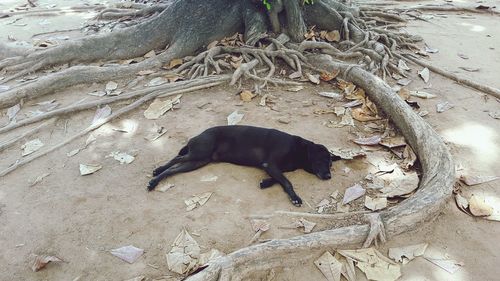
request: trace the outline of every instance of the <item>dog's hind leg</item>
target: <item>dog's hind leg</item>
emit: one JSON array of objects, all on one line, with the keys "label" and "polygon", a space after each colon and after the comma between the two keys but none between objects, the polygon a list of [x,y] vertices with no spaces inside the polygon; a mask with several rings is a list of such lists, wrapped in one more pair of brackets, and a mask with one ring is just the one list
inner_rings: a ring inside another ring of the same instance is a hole
[{"label": "dog's hind leg", "polygon": [[179,163],[180,164],[168,168],[158,175],[153,178],[149,183],[148,188],[147,186],[148,191],[152,191],[157,186],[160,181],[168,177],[178,173],[182,173],[192,171],[204,166],[209,163],[210,163],[210,160],[201,160],[197,161],[191,161]]},{"label": "dog's hind leg", "polygon": [[261,180],[260,184],[260,188],[263,189],[264,189],[274,186],[272,185],[279,183],[273,178],[268,178]]},{"label": "dog's hind leg", "polygon": [[153,176],[157,176],[161,174],[161,173],[169,168],[174,165],[180,163],[187,161],[189,161],[189,157],[187,157],[189,151],[188,146],[184,146],[179,152],[178,155],[164,165],[161,166],[153,170]]},{"label": "dog's hind leg", "polygon": [[264,167],[264,168],[267,173],[277,182],[281,185],[283,189],[288,195],[292,203],[296,206],[300,207],[302,203],[302,201],[300,197],[294,192],[293,187],[291,183],[283,174],[277,167],[270,165],[266,167]]}]

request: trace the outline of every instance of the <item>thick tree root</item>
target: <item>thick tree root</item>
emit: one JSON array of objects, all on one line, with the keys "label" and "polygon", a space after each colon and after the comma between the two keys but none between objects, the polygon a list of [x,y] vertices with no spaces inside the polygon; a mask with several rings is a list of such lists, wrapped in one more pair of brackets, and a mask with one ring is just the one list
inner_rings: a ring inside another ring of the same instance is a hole
[{"label": "thick tree root", "polygon": [[125,9],[115,8],[110,8],[102,10],[95,18],[99,20],[107,20],[118,19],[126,17],[133,18],[141,17],[145,17],[155,13],[160,13],[168,7],[165,5],[156,5],[154,6],[150,6],[144,7],[138,10]]},{"label": "thick tree root", "polygon": [[485,85],[477,83],[471,80],[464,78],[440,68],[432,65],[421,60],[422,59],[417,59],[408,54],[402,55],[396,54],[396,56],[400,58],[405,60],[409,60],[416,64],[426,67],[430,70],[445,77],[454,81],[458,83],[472,88],[500,99],[500,89]]},{"label": "thick tree root", "polygon": [[[345,79],[351,81],[365,90],[367,95],[394,121],[418,156],[422,165],[423,173],[417,192],[409,198],[397,205],[380,213],[380,220],[378,225],[385,225],[386,233],[390,237],[413,229],[425,221],[434,219],[450,196],[452,192],[455,175],[454,165],[447,147],[433,129],[406,104],[390,87],[377,77],[358,67],[335,62],[328,55],[310,57],[310,63],[328,71],[340,69]],[[274,267],[298,265],[313,255],[319,250],[341,247],[354,244],[359,245],[365,241],[370,231],[370,226],[366,224],[346,227],[318,232],[287,239],[272,240],[268,242],[241,249],[225,256],[209,262],[208,266],[198,273],[188,278],[188,280],[240,280],[246,277],[251,272],[267,270]]]},{"label": "thick tree root", "polygon": [[374,242],[376,247],[378,247],[378,240],[379,238],[381,243],[385,243],[386,241],[385,227],[379,213],[376,213],[372,214],[367,214],[366,217],[369,220],[370,224],[370,229],[367,237],[364,243],[363,244],[363,248],[365,248],[370,247]]},{"label": "thick tree root", "polygon": [[395,10],[402,11],[414,10],[423,11],[447,12],[464,12],[481,14],[485,14],[500,15],[500,11],[494,10],[493,8],[489,9],[479,9],[475,7],[471,6],[464,6],[442,5],[435,5],[429,4],[427,5],[421,5],[409,7],[406,7],[403,9],[396,8]]},{"label": "thick tree root", "polygon": [[211,82],[200,85],[190,87],[186,86],[185,88],[176,90],[166,93],[163,91],[156,91],[140,98],[132,103],[114,112],[109,116],[100,120],[78,133],[58,144],[44,151],[26,157],[0,172],[0,177],[4,176],[20,167],[25,165],[60,148],[96,129],[97,129],[108,122],[140,106],[146,102],[151,100],[161,95],[165,97],[177,94],[190,92],[219,85],[224,81],[219,81],[217,82]]}]

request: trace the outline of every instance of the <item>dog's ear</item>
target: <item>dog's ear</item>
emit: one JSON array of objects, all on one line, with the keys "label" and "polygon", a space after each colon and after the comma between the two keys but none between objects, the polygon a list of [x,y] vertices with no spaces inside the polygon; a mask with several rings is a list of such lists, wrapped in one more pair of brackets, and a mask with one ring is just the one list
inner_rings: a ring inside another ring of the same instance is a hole
[{"label": "dog's ear", "polygon": [[340,160],[343,159],[339,156],[335,155],[332,153],[330,153],[331,160],[334,161]]}]

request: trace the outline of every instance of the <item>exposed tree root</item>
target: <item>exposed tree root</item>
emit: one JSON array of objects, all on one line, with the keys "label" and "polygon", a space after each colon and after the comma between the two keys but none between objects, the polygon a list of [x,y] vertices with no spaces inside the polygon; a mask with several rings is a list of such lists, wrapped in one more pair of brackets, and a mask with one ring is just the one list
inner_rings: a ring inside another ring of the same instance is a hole
[{"label": "exposed tree root", "polygon": [[50,125],[51,125],[55,122],[57,118],[53,118],[19,135],[5,141],[1,142],[0,143],[0,152],[8,148],[18,142],[36,133]]},{"label": "exposed tree root", "polygon": [[485,85],[477,83],[471,80],[464,78],[440,68],[434,66],[419,59],[414,58],[412,55],[408,54],[401,55],[397,54],[395,55],[402,59],[406,59],[411,61],[416,64],[426,67],[430,70],[434,72],[452,80],[458,83],[472,88],[477,90],[495,97],[500,99],[500,89]]},{"label": "exposed tree root", "polygon": [[160,85],[143,89],[112,97],[99,99],[89,102],[72,105],[50,111],[39,115],[24,119],[0,128],[0,134],[3,133],[8,132],[14,129],[41,121],[50,118],[64,115],[77,113],[77,112],[113,103],[119,101],[127,100],[135,98],[154,92],[163,91],[167,91],[167,92],[185,88],[187,86],[192,87],[205,84],[211,82],[216,82],[229,80],[230,75],[219,75],[221,76],[207,77],[195,80],[183,81]]},{"label": "exposed tree root", "polygon": [[91,6],[78,6],[63,8],[36,9],[32,9],[23,11],[18,11],[3,13],[0,12],[0,18],[20,15],[27,16],[40,16],[52,13],[55,14],[73,13],[80,12],[86,12],[90,10],[100,11],[107,7],[104,5],[95,5]]},{"label": "exposed tree root", "polygon": [[117,117],[129,112],[134,109],[140,106],[146,102],[151,100],[161,95],[164,96],[169,96],[177,94],[189,92],[202,89],[212,87],[220,84],[224,81],[219,81],[217,82],[212,82],[190,87],[186,87],[182,89],[179,89],[166,93],[163,91],[156,91],[140,98],[132,103],[114,112],[109,116],[105,118],[101,119],[95,123],[91,125],[82,131],[74,135],[60,143],[46,150],[39,153],[33,154],[30,156],[26,157],[0,172],[0,177],[4,176],[22,166],[27,164],[60,148],[83,136],[92,131],[98,128]]},{"label": "exposed tree root", "polygon": [[448,12],[465,12],[472,13],[485,14],[500,15],[500,11],[494,10],[493,8],[489,9],[480,9],[476,7],[466,6],[443,5],[435,5],[430,4],[426,5],[421,5],[409,7],[406,7],[403,9],[396,8],[395,10],[401,11],[404,10],[404,11],[411,10],[425,11]]},{"label": "exposed tree root", "polygon": [[154,6],[149,6],[143,7],[137,10],[126,9],[114,8],[108,8],[101,11],[95,18],[101,20],[109,20],[122,18],[127,17],[134,18],[139,17],[143,17],[148,16],[155,13],[160,13],[168,7],[165,5],[156,5]]}]

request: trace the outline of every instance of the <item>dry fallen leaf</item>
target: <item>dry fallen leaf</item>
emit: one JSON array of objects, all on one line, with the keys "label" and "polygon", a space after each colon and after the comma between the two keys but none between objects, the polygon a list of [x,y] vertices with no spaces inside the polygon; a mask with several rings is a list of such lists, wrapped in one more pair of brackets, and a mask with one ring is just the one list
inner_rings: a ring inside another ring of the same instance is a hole
[{"label": "dry fallen leaf", "polygon": [[179,235],[175,239],[172,245],[172,249],[166,255],[168,269],[179,274],[185,274],[193,271],[198,268],[198,260],[200,256],[201,249],[197,243],[189,233],[184,229],[183,229]]},{"label": "dry fallen leaf", "polygon": [[390,148],[394,148],[399,147],[407,145],[406,144],[404,137],[400,137],[388,137],[383,139],[378,143],[381,145]]},{"label": "dry fallen leaf", "polygon": [[113,255],[131,264],[135,262],[144,252],[144,250],[131,245],[127,246],[126,246],[115,249],[113,249],[109,252]]},{"label": "dry fallen leaf", "polygon": [[304,228],[304,233],[310,233],[314,227],[315,227],[316,223],[305,220],[307,219],[301,218],[299,220],[295,222],[295,226],[298,228]]},{"label": "dry fallen leaf", "polygon": [[355,149],[329,149],[330,153],[336,156],[341,157],[341,159],[350,160],[354,159],[355,158],[362,157],[366,156],[366,152],[363,151],[359,149],[353,150]]},{"label": "dry fallen leaf", "polygon": [[151,120],[153,119],[157,119],[168,111],[172,109],[174,105],[180,103],[180,99],[183,95],[177,95],[176,97],[162,101],[162,100],[158,98],[154,100],[144,112],[145,119],[146,118]]},{"label": "dry fallen leaf", "polygon": [[461,175],[460,178],[460,180],[466,184],[466,185],[471,186],[480,184],[500,179],[500,176],[475,176],[465,175]]},{"label": "dry fallen leaf", "polygon": [[389,259],[373,248],[365,248],[367,249],[351,250],[339,250],[338,253],[345,257],[353,259],[356,263],[356,265],[360,270],[366,274],[367,279],[371,280],[390,281],[394,281],[398,279],[401,275],[401,270],[399,265],[393,262]]},{"label": "dry fallen leaf", "polygon": [[227,121],[228,125],[235,125],[237,124],[243,119],[244,115],[245,114],[241,114],[237,112],[239,111],[235,111],[228,115],[227,117]]},{"label": "dry fallen leaf", "polygon": [[45,145],[37,138],[37,139],[32,140],[27,142],[23,145],[21,147],[22,151],[22,155],[23,157],[35,152]]},{"label": "dry fallen leaf", "polygon": [[388,256],[394,260],[394,261],[402,263],[403,265],[414,259],[416,257],[424,255],[426,249],[428,245],[427,243],[422,243],[420,244],[412,245],[408,246],[393,248],[389,248],[389,251]]},{"label": "dry fallen leaf", "polygon": [[469,204],[468,200],[464,197],[457,193],[456,195],[455,193],[455,200],[457,205],[459,209],[468,214],[471,214],[467,210],[469,206]]},{"label": "dry fallen leaf", "polygon": [[252,91],[245,90],[243,91],[239,94],[242,101],[246,102],[250,102],[256,95],[251,92]]},{"label": "dry fallen leaf", "polygon": [[411,69],[407,66],[407,65],[404,60],[400,59],[398,62],[398,67],[400,70],[407,71]]},{"label": "dry fallen leaf", "polygon": [[319,75],[313,75],[309,73],[306,73],[306,76],[310,82],[311,82],[318,85],[319,83],[320,85]]},{"label": "dry fallen leaf", "polygon": [[382,192],[382,196],[390,198],[393,197],[405,195],[410,193],[418,187],[419,180],[416,171],[410,171],[405,174],[399,167],[396,167],[392,173],[388,173],[380,176],[384,181],[388,185],[379,190]]},{"label": "dry fallen leaf", "polygon": [[107,117],[111,115],[112,111],[108,104],[105,106],[97,109],[91,124],[93,125],[101,121]]},{"label": "dry fallen leaf", "polygon": [[436,111],[439,113],[441,113],[450,109],[454,107],[455,106],[447,101],[444,102],[438,103],[436,106]]},{"label": "dry fallen leaf", "polygon": [[381,136],[379,135],[373,135],[375,136],[364,138],[360,138],[352,140],[354,142],[357,144],[364,145],[375,145],[379,144],[381,140]]},{"label": "dry fallen leaf", "polygon": [[470,211],[474,216],[483,217],[492,215],[493,211],[493,208],[487,204],[486,203],[483,197],[478,196],[476,195],[472,195],[469,201],[469,209]]},{"label": "dry fallen leaf", "polygon": [[97,164],[80,164],[79,167],[80,173],[82,176],[92,174],[101,169],[102,169],[102,166]]},{"label": "dry fallen leaf", "polygon": [[33,260],[31,263],[31,269],[35,272],[36,272],[45,267],[48,263],[53,262],[61,262],[63,261],[59,258],[55,256],[43,255],[32,255]]},{"label": "dry fallen leaf", "polygon": [[172,60],[171,60],[169,64],[168,69],[171,69],[182,64],[183,62],[183,60],[181,59],[174,59]]},{"label": "dry fallen leaf", "polygon": [[341,101],[343,99],[343,95],[333,92],[320,92],[318,93],[320,96],[327,97],[333,99],[337,101]]},{"label": "dry fallen leaf", "polygon": [[419,76],[423,79],[425,83],[428,83],[430,74],[429,69],[425,67],[425,68],[418,72]]},{"label": "dry fallen leaf", "polygon": [[193,196],[185,200],[184,201],[187,207],[186,208],[187,211],[190,211],[199,207],[203,206],[209,199],[213,193],[214,192],[206,192],[201,194]]},{"label": "dry fallen leaf", "polygon": [[410,91],[410,95],[413,96],[421,98],[428,99],[434,98],[437,96],[433,94],[432,94],[422,91]]},{"label": "dry fallen leaf", "polygon": [[372,198],[368,196],[365,196],[365,201],[364,203],[365,207],[373,211],[375,211],[383,209],[387,207],[387,198]]},{"label": "dry fallen leaf", "polygon": [[124,152],[116,151],[112,152],[106,157],[112,157],[116,160],[120,162],[120,164],[128,164],[132,163],[135,159],[135,157]]},{"label": "dry fallen leaf", "polygon": [[150,87],[153,87],[161,85],[169,82],[169,80],[163,77],[155,77],[149,81],[147,85]]},{"label": "dry fallen leaf", "polygon": [[314,263],[322,273],[328,281],[340,281],[341,274],[343,265],[333,256],[328,252],[325,252],[321,257],[314,261]]},{"label": "dry fallen leaf", "polygon": [[404,78],[397,80],[397,84],[404,86],[406,86],[412,82],[412,80],[407,78]]},{"label": "dry fallen leaf", "polygon": [[325,39],[330,42],[338,42],[340,39],[340,34],[338,30],[334,30],[334,31],[327,32],[325,35]]},{"label": "dry fallen leaf", "polygon": [[357,184],[346,189],[342,202],[343,206],[344,205],[353,201],[362,196],[366,193],[366,191],[361,185]]},{"label": "dry fallen leaf", "polygon": [[352,117],[356,120],[361,122],[374,121],[382,119],[378,116],[373,116],[371,111],[367,110],[369,108],[365,107],[361,107],[363,108],[356,108],[352,110]]},{"label": "dry fallen leaf", "polygon": [[402,154],[404,160],[402,164],[402,166],[406,169],[408,169],[413,166],[417,159],[417,157],[412,148],[408,145],[407,144],[403,152],[403,156]]},{"label": "dry fallen leaf", "polygon": [[330,81],[338,76],[340,72],[340,69],[336,69],[331,72],[322,71],[320,75],[320,79],[324,81]]},{"label": "dry fallen leaf", "polygon": [[118,85],[117,83],[113,81],[109,81],[106,85],[105,90],[107,94],[109,94],[113,91],[117,89]]}]

